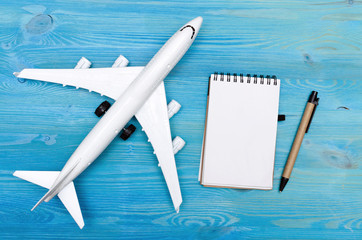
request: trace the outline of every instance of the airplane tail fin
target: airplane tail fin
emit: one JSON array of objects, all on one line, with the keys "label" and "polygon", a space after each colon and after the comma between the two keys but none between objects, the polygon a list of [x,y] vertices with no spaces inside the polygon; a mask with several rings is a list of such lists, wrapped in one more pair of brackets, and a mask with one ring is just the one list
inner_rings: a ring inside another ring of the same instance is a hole
[{"label": "airplane tail fin", "polygon": [[36,204],[31,210],[32,211],[41,203],[43,202],[48,195],[49,192],[46,192],[48,193],[44,195]]},{"label": "airplane tail fin", "polygon": [[[64,205],[75,221],[81,229],[84,227],[84,223],[82,215],[77,196],[73,182],[71,182],[58,193],[58,196]],[[58,176],[60,172],[58,171],[15,171],[13,175],[48,189],[50,189]],[[48,191],[38,202],[32,209],[33,210],[48,197],[48,193],[51,191]]]}]

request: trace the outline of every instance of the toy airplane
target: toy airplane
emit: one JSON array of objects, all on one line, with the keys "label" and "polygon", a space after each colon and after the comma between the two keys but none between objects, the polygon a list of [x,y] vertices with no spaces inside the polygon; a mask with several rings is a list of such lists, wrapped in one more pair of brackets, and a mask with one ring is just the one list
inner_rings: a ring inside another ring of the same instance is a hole
[{"label": "toy airplane", "polygon": [[[105,114],[76,149],[61,171],[15,171],[13,175],[49,189],[33,208],[32,211],[43,201],[47,202],[57,195],[63,203],[80,228],[84,227],[84,223],[73,181],[79,175],[100,155],[125,126],[134,115],[145,131],[154,149],[165,179],[176,211],[178,212],[182,199],[175,162],[173,147],[170,130],[169,119],[163,80],[185,54],[197,36],[202,23],[202,17],[197,17],[186,24],[169,39],[145,67],[124,67],[126,59],[122,57],[117,60],[113,68],[104,68],[88,69],[90,62],[83,58],[81,65],[85,63],[85,67],[79,66],[74,69],[25,69],[18,73],[13,74],[19,78],[31,79],[73,86],[96,92],[116,100],[107,112],[107,106],[101,105],[96,111],[100,115],[105,112]],[[131,131],[135,129],[125,129]]]}]

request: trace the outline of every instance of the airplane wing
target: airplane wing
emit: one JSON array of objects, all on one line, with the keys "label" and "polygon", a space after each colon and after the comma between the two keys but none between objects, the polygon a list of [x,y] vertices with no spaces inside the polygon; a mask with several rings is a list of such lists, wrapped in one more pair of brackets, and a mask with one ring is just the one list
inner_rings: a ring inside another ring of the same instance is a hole
[{"label": "airplane wing", "polygon": [[77,69],[25,69],[18,73],[13,74],[19,78],[30,79],[61,84],[64,86],[72,86],[77,88],[81,88],[96,92],[109,97],[113,99],[117,99],[137,76],[142,71],[144,67],[124,67],[120,68],[99,68]]},{"label": "airplane wing", "polygon": [[[173,203],[175,209],[178,213],[182,199],[173,150],[168,114],[164,84],[163,81],[160,85],[145,103],[137,113],[136,117],[146,133],[153,147],[168,187]],[[19,73],[13,73],[17,77],[61,84],[64,86],[73,86],[77,88],[81,88],[96,92],[116,100],[120,96],[143,69],[145,67],[122,67],[120,68],[104,68],[72,69],[25,69]]]},{"label": "airplane wing", "polygon": [[174,155],[169,122],[164,84],[163,81],[160,85],[136,114],[136,117],[146,133],[153,147],[163,174],[172,199],[175,210],[177,213],[182,202],[182,198],[178,178]]}]

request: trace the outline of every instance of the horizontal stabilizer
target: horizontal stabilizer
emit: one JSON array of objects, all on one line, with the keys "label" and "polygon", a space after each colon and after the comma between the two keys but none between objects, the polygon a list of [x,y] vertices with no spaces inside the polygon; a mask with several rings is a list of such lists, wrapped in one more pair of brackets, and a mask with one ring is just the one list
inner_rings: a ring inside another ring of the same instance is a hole
[{"label": "horizontal stabilizer", "polygon": [[84,222],[79,203],[73,182],[71,182],[65,187],[63,189],[58,195],[58,196],[66,208],[73,218],[80,228],[81,230],[84,226]]},{"label": "horizontal stabilizer", "polygon": [[[81,211],[77,196],[73,182],[70,182],[67,186],[62,189],[58,194],[58,196],[64,205],[75,221],[81,229],[84,227],[84,222]],[[60,172],[58,171],[15,171],[13,175],[48,189],[50,189],[58,176]],[[47,197],[46,193],[39,202],[34,206],[32,210],[38,206]]]},{"label": "horizontal stabilizer", "polygon": [[15,171],[13,175],[22,179],[28,181],[45,188],[50,189],[60,172],[58,171]]}]

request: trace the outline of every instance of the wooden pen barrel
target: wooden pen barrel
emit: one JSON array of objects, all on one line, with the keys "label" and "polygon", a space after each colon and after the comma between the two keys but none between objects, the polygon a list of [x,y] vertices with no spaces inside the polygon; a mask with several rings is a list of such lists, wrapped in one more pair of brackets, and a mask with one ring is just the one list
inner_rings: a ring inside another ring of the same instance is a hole
[{"label": "wooden pen barrel", "polygon": [[315,104],[308,102],[307,104],[295,138],[290,152],[288,158],[286,165],[283,172],[282,176],[289,179],[295,162],[299,151],[307,128],[312,114],[314,109],[316,106]]}]

